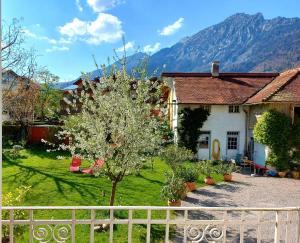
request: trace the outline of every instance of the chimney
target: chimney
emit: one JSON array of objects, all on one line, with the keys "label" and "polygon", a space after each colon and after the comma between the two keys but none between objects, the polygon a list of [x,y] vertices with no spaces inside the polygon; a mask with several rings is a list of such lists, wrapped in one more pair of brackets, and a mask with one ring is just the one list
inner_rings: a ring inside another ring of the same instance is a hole
[{"label": "chimney", "polygon": [[220,62],[218,61],[213,61],[211,67],[211,75],[214,77],[218,77],[219,75],[219,70]]}]

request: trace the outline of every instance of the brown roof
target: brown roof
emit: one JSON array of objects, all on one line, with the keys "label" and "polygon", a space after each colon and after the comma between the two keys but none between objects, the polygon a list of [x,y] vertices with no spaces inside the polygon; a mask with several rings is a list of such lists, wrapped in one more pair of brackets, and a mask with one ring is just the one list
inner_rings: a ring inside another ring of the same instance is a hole
[{"label": "brown roof", "polygon": [[295,68],[282,73],[251,98],[247,100],[246,104],[253,104],[265,102],[300,102],[300,68]]},{"label": "brown roof", "polygon": [[212,77],[210,73],[163,73],[162,77],[172,77],[175,82],[176,95],[179,103],[198,104],[241,104],[273,80],[274,78],[278,76],[278,73],[222,73],[217,77]]}]

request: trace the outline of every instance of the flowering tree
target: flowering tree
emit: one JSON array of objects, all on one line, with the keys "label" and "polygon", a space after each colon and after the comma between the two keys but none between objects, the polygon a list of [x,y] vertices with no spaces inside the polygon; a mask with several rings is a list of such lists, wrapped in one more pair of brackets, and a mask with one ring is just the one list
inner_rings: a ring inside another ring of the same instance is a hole
[{"label": "flowering tree", "polygon": [[99,83],[84,81],[85,88],[73,98],[73,105],[78,107],[79,102],[81,112],[67,116],[64,121],[63,130],[59,136],[68,137],[70,141],[68,145],[63,145],[65,149],[69,149],[72,154],[91,161],[98,159],[102,159],[106,162],[96,175],[103,175],[109,178],[112,184],[110,200],[110,205],[114,204],[116,190],[118,183],[122,181],[124,177],[140,169],[144,162],[147,154],[150,154],[160,146],[161,142],[161,132],[158,128],[161,121],[153,117],[151,112],[155,106],[159,106],[160,100],[160,90],[157,82],[147,79],[143,72],[139,76],[139,81],[136,80],[137,75],[129,75],[126,71],[124,64],[120,70],[113,68],[108,73],[104,68],[103,75]]}]

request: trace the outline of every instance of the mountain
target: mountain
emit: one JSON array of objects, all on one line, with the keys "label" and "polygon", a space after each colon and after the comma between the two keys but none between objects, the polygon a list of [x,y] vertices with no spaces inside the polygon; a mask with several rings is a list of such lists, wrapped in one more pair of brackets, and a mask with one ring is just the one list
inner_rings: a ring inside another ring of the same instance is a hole
[{"label": "mountain", "polygon": [[[279,17],[271,19],[265,19],[261,13],[251,15],[243,13],[238,13],[229,17],[220,23],[204,29],[189,37],[186,37],[171,47],[162,49],[150,56],[140,52],[128,57],[127,60],[127,67],[129,71],[147,56],[148,61],[149,73],[153,73],[154,70],[169,72],[206,72],[210,70],[211,61],[219,60],[221,71],[234,72],[280,72],[286,69],[296,66],[300,66],[300,18],[289,18]],[[90,73],[92,77],[101,75],[101,71],[97,70]]]},{"label": "mountain", "polygon": [[149,68],[153,70],[158,67],[165,65],[164,71],[190,72],[197,71],[208,71],[212,61],[217,60],[221,62],[221,71],[242,72],[249,72],[272,71],[279,72],[283,70],[300,64],[300,18],[288,18],[278,17],[270,20],[266,20],[261,13],[250,15],[242,13],[238,13],[226,19],[220,23],[202,30],[190,37],[186,37],[181,41],[169,48],[162,49],[150,57]]},{"label": "mountain", "polygon": [[[127,70],[128,71],[130,71],[144,60],[149,58],[150,57],[146,54],[141,52],[138,52],[135,54],[127,57],[126,60],[127,66],[126,64]],[[67,89],[72,89],[77,88],[72,84],[77,81],[80,77],[77,78],[77,79],[70,81],[56,83],[54,88],[62,90]],[[96,77],[100,77],[102,74],[102,70],[100,69],[98,69],[93,71],[88,74],[89,75],[91,79],[95,79]],[[116,65],[118,67],[122,66],[121,65],[120,63],[116,62],[113,64]],[[111,66],[110,64],[108,67],[108,71],[111,67]]]}]

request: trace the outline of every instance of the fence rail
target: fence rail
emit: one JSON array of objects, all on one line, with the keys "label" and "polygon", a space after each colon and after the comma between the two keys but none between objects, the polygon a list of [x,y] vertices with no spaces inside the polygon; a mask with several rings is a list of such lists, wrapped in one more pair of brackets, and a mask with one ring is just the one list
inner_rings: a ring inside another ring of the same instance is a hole
[{"label": "fence rail", "polygon": [[[6,234],[7,241],[12,242],[17,238],[14,233],[17,227],[24,226],[28,227],[28,242],[77,242],[78,235],[76,235],[77,227],[81,225],[89,225],[89,236],[86,237],[85,242],[95,242],[95,238],[99,233],[94,230],[102,226],[104,232],[108,235],[108,242],[113,242],[118,240],[114,234],[115,230],[114,225],[122,225],[127,227],[127,242],[133,242],[133,230],[136,225],[145,225],[145,239],[146,243],[155,241],[152,226],[159,225],[164,228],[163,237],[165,242],[224,242],[273,242],[300,243],[300,207],[268,208],[249,208],[227,207],[165,207],[143,206],[37,206],[23,206],[19,207],[2,207],[3,216],[2,223]],[[46,211],[55,214],[57,218],[45,219],[41,212]],[[122,217],[117,216],[123,211]]]}]

